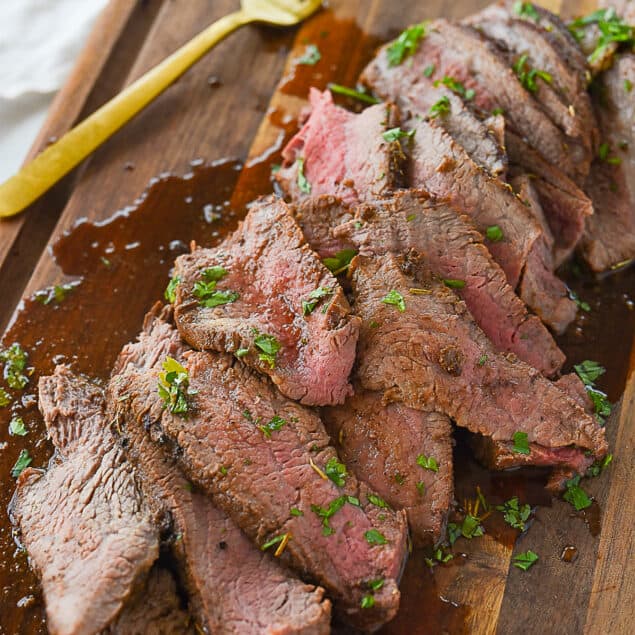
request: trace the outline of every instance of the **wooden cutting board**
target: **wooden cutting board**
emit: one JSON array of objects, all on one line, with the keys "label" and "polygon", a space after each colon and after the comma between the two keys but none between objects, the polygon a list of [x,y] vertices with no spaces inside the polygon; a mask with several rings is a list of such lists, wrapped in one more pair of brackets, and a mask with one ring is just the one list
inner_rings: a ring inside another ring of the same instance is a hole
[{"label": "wooden cutting board", "polygon": [[[119,347],[139,330],[143,313],[160,294],[171,256],[127,263],[126,249],[134,261],[136,242],[155,239],[159,250],[173,223],[182,242],[207,231],[213,243],[215,228],[196,220],[183,224],[181,217],[193,204],[202,207],[228,199],[237,211],[254,196],[270,188],[265,178],[284,140],[293,131],[309,85],[323,87],[331,80],[350,86],[376,45],[397,34],[406,24],[439,16],[458,18],[489,4],[480,0],[458,0],[449,6],[441,0],[331,0],[330,7],[296,30],[282,31],[252,25],[225,41],[104,146],[94,156],[22,216],[0,224],[0,319],[7,344],[20,332],[38,372],[46,372],[56,352],[80,371],[102,373]],[[452,565],[428,570],[420,559],[411,565],[404,580],[408,601],[396,622],[385,633],[629,633],[635,630],[635,574],[629,559],[634,550],[635,496],[632,485],[635,434],[635,355],[628,355],[633,339],[633,320],[616,315],[601,331],[622,351],[608,375],[612,399],[626,387],[621,406],[610,419],[608,432],[615,461],[605,475],[586,486],[601,510],[601,531],[594,537],[585,523],[562,500],[538,509],[532,528],[516,542],[493,534],[457,546],[464,554]],[[66,86],[58,96],[31,154],[36,152],[208,24],[237,7],[237,0],[111,0]],[[24,554],[14,552],[9,524],[4,517],[0,522],[0,634],[45,632],[35,578],[26,570]],[[198,167],[189,181],[163,178],[144,202],[142,216],[118,217],[123,237],[113,248],[116,257],[94,259],[88,252],[104,238],[101,228],[85,223],[67,239],[65,257],[57,247],[58,264],[51,255],[57,239],[83,219],[100,223],[135,202],[153,178],[169,173],[183,175],[199,164],[229,158],[248,159],[241,173],[241,163],[228,162],[207,172],[207,181],[201,181]],[[28,437],[8,437],[4,423],[0,429],[1,505],[7,506],[14,484],[8,473],[22,447],[27,447],[40,467],[51,451],[43,441],[42,426],[31,406]],[[29,301],[19,306],[20,299],[67,279],[59,267],[85,279],[63,304],[45,307]],[[591,11],[595,3],[566,1],[540,3],[567,16]],[[511,566],[513,554],[529,549],[540,554],[540,562],[526,573]],[[308,43],[317,43],[323,58],[315,67],[299,67],[295,62]],[[617,283],[620,292],[635,294],[633,271]],[[577,547],[577,561],[565,563],[560,555],[567,544]],[[57,342],[41,344],[37,333],[58,333]],[[457,477],[458,493],[465,493],[469,477]],[[235,220],[229,215],[220,225],[230,227]],[[69,245],[74,246],[76,258],[68,256]],[[13,315],[19,327],[9,324]]]}]

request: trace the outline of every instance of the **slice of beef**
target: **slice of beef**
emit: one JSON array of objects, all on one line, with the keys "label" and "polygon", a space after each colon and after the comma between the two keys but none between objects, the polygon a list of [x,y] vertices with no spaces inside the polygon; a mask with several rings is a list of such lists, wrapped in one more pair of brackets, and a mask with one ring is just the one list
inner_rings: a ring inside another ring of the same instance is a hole
[{"label": "slice of beef", "polygon": [[635,86],[635,54],[622,54],[617,56],[614,65],[597,80],[600,88],[596,102],[598,117],[600,121],[602,138],[607,150],[606,156],[595,160],[585,187],[593,202],[595,214],[587,220],[586,231],[581,244],[581,252],[593,271],[603,271],[620,265],[635,258],[635,89],[627,90],[628,86]]},{"label": "slice of beef", "polygon": [[[195,348],[237,353],[245,363],[268,375],[285,395],[309,405],[329,405],[341,403],[351,391],[348,379],[354,361],[359,319],[350,314],[350,307],[337,281],[306,243],[301,231],[285,203],[271,197],[257,201],[237,230],[220,245],[212,249],[196,249],[190,254],[181,256],[176,260],[175,273],[179,280],[175,305],[176,323],[183,338]],[[197,286],[212,267],[222,267],[226,272],[216,284],[221,293],[234,293],[233,301],[209,308],[196,294]],[[313,303],[311,293],[323,293]],[[307,311],[306,302],[314,307]]]},{"label": "slice of beef", "polygon": [[[406,510],[412,538],[416,546],[434,545],[445,533],[446,516],[453,498],[452,441],[451,423],[447,416],[435,412],[427,413],[407,407],[400,403],[384,403],[381,393],[360,390],[343,405],[321,409],[323,421],[345,464],[360,480],[366,483],[382,497],[374,502],[382,505],[382,501],[394,508]],[[425,459],[434,459],[435,463],[427,463],[432,469],[425,468]]]},{"label": "slice of beef", "polygon": [[124,608],[117,620],[103,631],[101,635],[196,635],[196,630],[188,613],[183,610],[177,591],[175,581],[171,573],[166,570],[155,565],[150,572],[146,584]]},{"label": "slice of beef", "polygon": [[[572,447],[586,450],[598,457],[607,453],[604,431],[580,405],[534,369],[511,355],[498,353],[472,319],[464,303],[441,283],[431,280],[428,286],[430,293],[411,296],[408,292],[414,281],[405,272],[417,267],[416,259],[387,256],[377,260],[358,255],[351,264],[355,309],[363,319],[359,348],[357,373],[364,388],[384,391],[386,397],[418,409],[441,412],[453,418],[458,425],[498,441],[512,441],[516,432],[526,432],[529,442],[554,450]],[[401,293],[405,302],[405,311],[384,301],[390,292]]]},{"label": "slice of beef", "polygon": [[493,256],[503,269],[511,285],[515,288],[533,244],[540,237],[540,228],[524,205],[504,183],[488,174],[471,160],[463,148],[456,143],[441,127],[433,122],[414,118],[410,123],[415,133],[411,150],[410,181],[412,187],[425,189],[440,199],[445,199],[459,211],[471,217],[478,230],[484,235],[490,226],[498,225],[503,232],[504,240],[487,245]]},{"label": "slice of beef", "polygon": [[[466,89],[475,91],[473,104],[487,113],[502,107],[508,124],[551,162],[558,165],[577,182],[582,181],[588,173],[591,155],[584,147],[558,129],[534,98],[520,83],[515,73],[495,46],[473,28],[439,19],[430,23],[414,54],[406,61],[423,74],[425,67],[433,65],[435,69],[435,77],[450,77],[462,83]],[[386,62],[386,47],[377,54]]]},{"label": "slice of beef", "polygon": [[551,165],[514,133],[506,131],[506,142],[510,163],[510,178],[526,173],[531,175],[532,185],[536,192],[554,241],[552,252],[555,266],[559,266],[570,256],[582,237],[587,217],[593,213],[593,204],[587,195],[570,179],[555,166]]},{"label": "slice of beef", "polygon": [[48,433],[57,450],[46,472],[29,468],[20,475],[12,504],[12,516],[19,523],[22,543],[28,552],[31,563],[41,579],[45,603],[48,629],[54,635],[76,635],[97,633],[113,621],[158,556],[158,534],[142,496],[136,475],[108,427],[104,412],[104,397],[101,389],[74,375],[66,367],[58,366],[52,376],[41,378],[39,384],[39,404]]},{"label": "slice of beef", "polygon": [[[303,583],[293,577],[271,556],[258,550],[226,514],[214,506],[210,498],[195,490],[178,468],[159,432],[151,426],[147,431],[142,420],[130,413],[127,407],[128,395],[125,382],[112,381],[109,387],[108,400],[113,411],[111,415],[126,444],[127,451],[142,477],[144,493],[152,505],[157,524],[167,526],[172,536],[172,549],[199,622],[208,632],[219,634],[299,633],[320,635],[330,632],[330,601],[323,599],[324,590]],[[177,332],[166,322],[151,313],[145,328],[152,329],[153,353],[129,346],[120,357],[114,370],[115,376],[127,369],[137,372],[148,370],[167,355],[180,356],[186,350]]]},{"label": "slice of beef", "polygon": [[330,91],[321,92],[312,87],[310,94],[311,115],[301,129],[291,140],[283,150],[284,165],[275,175],[287,197],[295,201],[324,194],[336,195],[347,204],[354,204],[378,196],[394,188],[398,182],[402,153],[399,141],[387,141],[382,134],[398,125],[395,107],[385,104],[371,106],[358,115],[335,105]]},{"label": "slice of beef", "polygon": [[398,66],[390,66],[385,56],[380,54],[365,69],[360,80],[376,94],[385,100],[397,104],[402,117],[406,119],[416,116],[426,117],[435,115],[430,109],[441,100],[446,100],[448,111],[437,115],[440,124],[466,151],[474,161],[494,176],[502,175],[506,168],[505,152],[496,137],[459,96],[443,85],[433,79],[434,70],[429,78],[422,73],[418,64],[405,64]]},{"label": "slice of beef", "polygon": [[527,62],[531,67],[549,73],[550,81],[537,80],[535,95],[555,123],[569,136],[576,139],[591,155],[597,144],[598,134],[597,124],[586,88],[586,77],[567,64],[556,47],[547,36],[547,31],[533,22],[520,19],[517,11],[507,5],[492,4],[462,22],[474,27],[497,45],[512,65],[523,55],[527,55]]},{"label": "slice of beef", "polygon": [[461,215],[447,205],[431,199],[423,192],[415,190],[405,190],[394,193],[393,197],[357,207],[354,219],[334,230],[336,236],[345,235],[362,254],[381,257],[387,253],[403,254],[412,249],[422,255],[426,265],[438,278],[460,280],[465,285],[456,291],[465,302],[475,320],[498,350],[514,353],[520,358],[549,376],[558,372],[564,362],[564,356],[548,331],[537,317],[529,314],[525,306],[508,283],[502,270],[491,256],[481,236],[475,229],[469,218]]},{"label": "slice of beef", "polygon": [[[283,397],[273,386],[242,363],[226,354],[188,351],[177,357],[188,370],[190,388],[198,392],[188,397],[190,406],[185,416],[171,413],[156,392],[165,344],[165,326],[156,319],[135,343],[124,348],[124,359],[138,359],[137,365],[129,364],[110,383],[128,399],[118,402],[118,407],[170,444],[179,464],[189,479],[203,489],[261,549],[274,551],[303,576],[326,587],[344,620],[369,630],[394,617],[400,601],[397,584],[406,555],[406,514],[374,507],[367,498],[372,492],[350,474],[340,488],[325,475],[338,459],[321,421],[313,412]],[[383,580],[381,587],[373,591],[369,582]]]}]

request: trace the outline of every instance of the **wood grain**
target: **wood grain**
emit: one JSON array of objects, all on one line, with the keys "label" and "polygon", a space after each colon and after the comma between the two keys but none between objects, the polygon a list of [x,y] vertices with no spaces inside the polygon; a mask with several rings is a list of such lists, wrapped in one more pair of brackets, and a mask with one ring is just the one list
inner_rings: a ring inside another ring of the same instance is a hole
[{"label": "wood grain", "polygon": [[[212,161],[227,157],[247,158],[246,166],[256,165],[260,157],[278,149],[294,128],[294,121],[306,103],[305,97],[290,90],[283,78],[298,72],[306,73],[306,83],[324,87],[328,79],[352,86],[369,47],[396,34],[405,24],[437,16],[460,17],[489,4],[483,0],[460,0],[450,5],[442,1],[332,0],[329,8],[292,33],[252,26],[236,34],[211,53],[96,153],[74,182],[67,182],[46,222],[42,224],[37,205],[14,226],[0,225],[0,290],[8,289],[8,309],[17,305],[17,294],[29,294],[64,278],[47,250],[42,248],[48,237],[50,246],[61,233],[72,228],[82,217],[101,221],[137,199],[151,178],[166,172],[181,174],[189,170],[192,159]],[[570,506],[560,501],[539,510],[533,527],[514,547],[489,535],[461,546],[467,555],[461,567],[439,567],[435,572],[436,584],[445,601],[469,608],[464,626],[472,633],[566,633],[632,633],[632,609],[635,599],[635,576],[627,560],[635,547],[632,527],[635,498],[631,485],[635,436],[635,375],[631,374],[622,405],[609,422],[609,435],[616,463],[602,479],[596,479],[589,487],[603,511],[603,527],[599,540],[590,534],[582,518],[573,517]],[[132,0],[112,0],[106,22],[97,26],[88,52],[55,105],[38,143],[70,126],[81,114],[94,107],[116,86],[130,82],[210,22],[237,7],[237,0],[175,0],[152,3],[152,15]],[[318,41],[330,28],[346,35],[335,40],[326,38],[321,48],[328,61],[328,78],[309,68],[296,69],[294,61],[309,42]],[[530,548],[540,554],[540,564],[525,573],[510,565],[513,554]],[[590,1],[554,0],[539,3],[570,15],[593,9]],[[238,208],[252,196],[249,170],[242,173],[232,201]],[[559,553],[566,544],[575,544],[580,555],[575,563],[562,563]],[[20,249],[26,249],[37,266],[27,282],[30,269],[20,258]],[[127,58],[120,53],[129,49],[121,37],[136,33],[133,52]],[[39,230],[32,247],[25,248],[26,237]],[[69,191],[68,203],[56,224],[56,216]],[[209,76],[218,77],[221,85],[210,86]],[[416,632],[430,633],[423,624]]]}]

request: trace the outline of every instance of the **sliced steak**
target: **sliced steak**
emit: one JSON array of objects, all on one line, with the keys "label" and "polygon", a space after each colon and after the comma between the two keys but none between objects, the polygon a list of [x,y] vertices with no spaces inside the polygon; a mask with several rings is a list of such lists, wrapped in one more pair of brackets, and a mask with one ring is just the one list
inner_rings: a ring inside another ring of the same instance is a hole
[{"label": "sliced steak", "polygon": [[336,195],[348,205],[379,196],[397,186],[400,171],[401,147],[398,141],[391,142],[384,139],[383,133],[397,125],[395,107],[384,104],[371,106],[358,115],[335,105],[329,91],[322,92],[312,88],[310,94],[311,114],[304,125],[283,150],[284,163],[275,176],[287,196],[294,201],[324,194]]},{"label": "sliced steak", "polygon": [[406,511],[411,532],[415,545],[421,546],[435,544],[445,533],[446,516],[453,498],[452,441],[451,425],[447,416],[435,412],[427,413],[409,408],[400,403],[385,404],[380,392],[358,391],[341,406],[324,408],[322,414],[325,425],[347,467],[381,496],[376,502],[381,505],[383,501],[392,507]]},{"label": "sliced steak", "polygon": [[593,204],[587,195],[570,179],[556,167],[544,160],[541,155],[526,144],[519,136],[507,131],[506,142],[510,163],[510,177],[512,178],[521,174],[529,174],[554,240],[552,252],[555,266],[559,266],[570,256],[582,237],[587,217],[593,214]]},{"label": "sliced steak", "polygon": [[[354,361],[359,319],[350,314],[350,307],[337,281],[306,243],[301,231],[285,203],[271,197],[256,202],[239,228],[218,247],[211,249],[197,249],[176,259],[175,274],[179,278],[175,306],[176,323],[183,338],[195,348],[231,352],[239,355],[245,363],[268,375],[285,395],[309,405],[330,405],[340,403],[352,392],[348,379]],[[226,303],[218,306],[205,306],[214,303],[214,295],[200,293],[201,285],[214,267],[222,267],[218,282],[212,293],[234,294]],[[314,293],[321,293],[322,297],[312,298]],[[313,305],[309,311],[306,306],[307,301]]]},{"label": "sliced steak", "polygon": [[433,274],[442,279],[460,280],[465,285],[456,291],[465,302],[475,320],[498,350],[513,353],[548,376],[556,374],[564,362],[564,356],[548,331],[537,317],[529,314],[525,306],[508,283],[502,270],[491,256],[482,237],[475,229],[469,218],[458,214],[453,208],[428,198],[425,193],[414,190],[397,191],[391,198],[382,199],[373,205],[368,204],[357,207],[354,219],[334,230],[336,236],[345,235],[362,254],[382,257],[387,253],[404,254],[412,249],[419,253]]},{"label": "sliced steak", "polygon": [[[453,418],[458,425],[498,441],[512,441],[516,432],[526,432],[529,442],[554,450],[572,447],[589,451],[597,457],[607,453],[604,431],[582,407],[534,369],[513,356],[498,353],[473,321],[464,303],[442,284],[431,279],[428,288],[431,293],[412,296],[407,293],[415,282],[405,272],[417,267],[416,259],[387,256],[375,260],[358,255],[351,264],[355,309],[363,320],[359,348],[357,373],[362,384],[367,389],[384,391],[385,397],[418,409],[441,412]],[[393,291],[401,293],[405,301],[404,311],[383,301]]]},{"label": "sliced steak", "polygon": [[[237,360],[226,354],[188,351],[177,357],[188,369],[190,389],[196,390],[186,417],[171,413],[157,393],[166,328],[156,319],[135,343],[124,348],[123,356],[141,361],[129,365],[110,382],[122,394],[130,397],[118,405],[131,417],[169,442],[181,468],[190,480],[206,491],[263,551],[269,547],[300,573],[326,588],[344,619],[363,628],[374,628],[395,616],[399,603],[398,581],[406,555],[406,520],[404,514],[375,507],[367,500],[371,491],[349,474],[341,488],[324,475],[338,458],[318,417],[311,411],[283,397],[271,384]],[[381,588],[371,589],[370,582],[382,579]]]},{"label": "sliced steak", "polygon": [[195,635],[196,631],[191,618],[185,610],[181,607],[174,578],[170,572],[155,565],[150,572],[145,586],[137,594],[134,599],[127,604],[115,622],[104,631],[101,635]]},{"label": "sliced steak", "polygon": [[597,124],[586,88],[587,81],[585,76],[569,66],[561,56],[560,52],[547,36],[547,31],[534,22],[520,19],[517,11],[507,5],[493,4],[462,22],[474,27],[497,45],[512,66],[523,55],[527,55],[527,62],[531,67],[548,73],[551,79],[548,83],[540,79],[536,83],[537,88],[535,95],[555,123],[569,136],[576,139],[592,155],[597,144],[598,134]]},{"label": "sliced steak", "polygon": [[[112,411],[111,416],[126,443],[127,452],[142,476],[144,494],[152,504],[157,524],[169,527],[172,538],[172,549],[199,622],[208,632],[219,634],[299,633],[320,635],[330,632],[330,601],[323,599],[324,590],[303,583],[293,577],[271,556],[258,550],[226,514],[213,505],[210,498],[195,490],[176,465],[174,458],[162,446],[161,432],[152,427],[147,429],[142,420],[130,413],[127,407],[127,382],[112,381],[109,387],[109,401]],[[177,333],[168,323],[151,315],[145,327],[152,330],[152,352],[138,347],[127,347],[114,368],[115,377],[127,369],[137,372],[148,370],[167,355],[180,356],[186,350]]]},{"label": "sliced steak", "polygon": [[505,152],[495,136],[485,123],[481,121],[461,98],[444,85],[439,85],[434,78],[434,69],[430,71],[430,78],[426,77],[418,64],[394,66],[389,65],[385,55],[379,54],[365,69],[361,77],[361,81],[384,100],[397,104],[403,118],[407,119],[418,115],[422,117],[434,116],[433,107],[441,100],[445,100],[447,111],[437,114],[438,122],[467,153],[478,164],[494,176],[502,175],[506,168]]},{"label": "sliced steak", "polygon": [[603,271],[622,264],[635,258],[635,88],[627,90],[628,85],[635,87],[635,54],[622,54],[617,56],[614,65],[597,80],[602,89],[596,104],[603,142],[607,144],[607,156],[595,160],[585,187],[593,202],[595,214],[588,218],[586,230],[581,246],[583,256],[594,271]]},{"label": "sliced steak", "polygon": [[[561,166],[564,172],[580,183],[588,173],[591,154],[574,139],[567,136],[554,124],[534,98],[520,83],[515,73],[497,48],[483,36],[471,27],[452,23],[440,19],[430,23],[415,53],[407,61],[422,74],[426,67],[433,65],[435,69],[435,77],[450,77],[463,84],[466,90],[475,90],[473,104],[487,113],[497,108],[502,108],[508,124],[551,162]],[[387,56],[386,47],[379,51],[379,56]]]},{"label": "sliced steak", "polygon": [[540,236],[540,228],[526,208],[508,187],[498,179],[492,177],[472,161],[463,148],[456,143],[441,127],[430,121],[415,119],[410,122],[415,133],[411,151],[410,182],[412,187],[425,189],[440,199],[445,199],[459,211],[470,216],[479,231],[485,235],[488,228],[495,225],[501,227],[505,240],[487,245],[494,258],[503,269],[511,286],[516,286],[533,244]]},{"label": "sliced steak", "polygon": [[41,378],[39,385],[39,403],[47,430],[57,450],[46,472],[28,468],[19,477],[11,512],[20,526],[22,543],[28,552],[31,563],[41,579],[45,602],[48,630],[55,635],[96,634],[114,620],[158,556],[158,534],[142,496],[134,471],[109,430],[104,411],[104,397],[101,389],[74,375],[66,367],[58,366],[52,376]]}]

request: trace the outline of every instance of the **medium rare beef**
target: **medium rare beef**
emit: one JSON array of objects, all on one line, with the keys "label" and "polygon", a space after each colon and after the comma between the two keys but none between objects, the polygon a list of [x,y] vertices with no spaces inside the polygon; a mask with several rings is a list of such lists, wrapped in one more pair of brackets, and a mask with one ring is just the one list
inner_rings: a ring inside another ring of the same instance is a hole
[{"label": "medium rare beef", "polygon": [[468,18],[463,22],[474,27],[497,45],[512,66],[523,55],[527,55],[527,63],[530,67],[548,73],[549,82],[537,80],[535,95],[555,123],[568,135],[574,138],[592,154],[597,144],[598,134],[597,125],[586,88],[587,81],[586,77],[567,64],[554,44],[550,41],[544,28],[530,21],[520,19],[517,8],[502,4],[493,4]]},{"label": "medium rare beef", "polygon": [[434,412],[428,413],[409,408],[400,403],[384,403],[381,393],[360,390],[342,406],[322,408],[322,417],[327,429],[347,467],[381,496],[377,502],[381,505],[382,501],[394,508],[406,510],[413,540],[416,545],[431,545],[444,536],[447,513],[453,499],[452,443],[451,425],[447,416]]},{"label": "medium rare beef", "polygon": [[405,254],[412,249],[423,255],[426,267],[439,278],[459,280],[464,286],[456,291],[465,302],[475,320],[498,350],[515,353],[520,358],[547,375],[553,375],[562,367],[564,357],[549,332],[536,316],[531,315],[508,283],[502,270],[493,259],[487,248],[491,241],[484,241],[468,217],[459,214],[449,206],[431,199],[423,192],[415,190],[397,191],[392,197],[380,200],[372,205],[362,205],[357,208],[354,219],[334,230],[335,236],[345,236],[365,255]]},{"label": "medium rare beef", "polygon": [[[430,79],[424,75],[418,65],[389,66],[386,62],[385,57],[380,55],[368,65],[361,77],[361,81],[367,85],[376,94],[385,100],[397,104],[404,120],[418,115],[422,117],[436,116],[440,124],[477,164],[494,176],[502,175],[506,168],[506,159],[504,150],[493,132],[481,121],[461,98],[444,85],[432,79],[433,70]],[[442,101],[445,101],[445,109],[435,112],[434,108]]]},{"label": "medium rare beef", "polygon": [[593,202],[595,214],[588,218],[586,230],[581,246],[583,256],[594,271],[603,271],[622,264],[635,258],[635,90],[626,90],[626,86],[635,86],[635,54],[622,54],[617,56],[613,67],[598,78],[600,90],[596,105],[604,144],[600,156],[594,162],[585,187]]},{"label": "medium rare beef", "polygon": [[310,94],[312,113],[302,128],[291,140],[283,151],[284,164],[275,176],[287,196],[294,201],[324,194],[336,195],[348,205],[379,196],[397,186],[400,174],[401,148],[399,142],[386,140],[382,134],[397,125],[395,107],[384,104],[373,105],[357,115],[335,105],[329,91],[321,92],[312,87]]},{"label": "medium rare beef", "polygon": [[171,573],[166,570],[155,565],[150,572],[145,586],[137,592],[136,597],[126,605],[116,621],[103,631],[101,635],[195,635],[196,631],[190,616],[182,609],[175,582]]},{"label": "medium rare beef", "polygon": [[123,451],[110,432],[104,412],[104,397],[101,389],[74,375],[66,367],[58,366],[52,376],[41,378],[39,385],[39,403],[47,430],[56,451],[46,472],[28,468],[19,477],[11,511],[21,530],[21,540],[28,553],[32,565],[40,577],[45,601],[48,630],[54,635],[74,635],[98,633],[115,619],[128,599],[144,578],[158,554],[158,534],[142,496],[137,478]]},{"label": "medium rare beef", "polygon": [[[303,583],[293,577],[268,554],[257,549],[227,515],[212,504],[211,499],[193,488],[176,465],[173,457],[161,447],[161,433],[153,427],[146,429],[143,421],[129,412],[125,382],[112,381],[109,388],[109,401],[112,410],[111,417],[125,442],[128,453],[142,477],[144,493],[152,505],[157,524],[168,527],[172,536],[172,549],[199,622],[208,632],[219,634],[301,633],[318,635],[330,632],[330,601],[323,599],[323,590]],[[175,329],[151,313],[145,327],[152,330],[152,355],[148,349],[126,347],[112,372],[117,376],[128,368],[137,372],[150,369],[153,364],[167,356],[179,356],[186,350]]]},{"label": "medium rare beef", "polygon": [[[511,67],[495,46],[473,28],[436,19],[429,24],[424,37],[419,42],[416,50],[407,62],[422,75],[426,67],[434,66],[436,78],[449,77],[461,83],[465,90],[474,90],[473,104],[486,112],[502,107],[508,124],[551,162],[558,165],[577,182],[582,181],[587,175],[592,154],[573,139],[565,135],[549,118],[530,92],[523,87]],[[388,65],[386,46],[378,54],[374,63]]]},{"label": "medium rare beef", "polygon": [[554,240],[552,250],[555,266],[562,264],[572,253],[584,233],[586,219],[593,213],[593,204],[587,195],[570,179],[555,166],[551,165],[519,137],[511,132],[506,131],[506,143],[510,164],[510,178],[525,174],[531,175],[532,186],[535,191]]},{"label": "medium rare beef", "polygon": [[426,189],[439,199],[445,199],[459,211],[470,216],[481,233],[485,234],[490,226],[499,226],[505,239],[488,245],[493,257],[504,270],[511,285],[515,288],[533,244],[540,237],[540,228],[523,204],[504,183],[488,174],[471,160],[463,148],[456,143],[441,127],[430,121],[415,119],[410,122],[415,133],[411,150],[410,182],[412,187]]},{"label": "medium rare beef", "polygon": [[399,602],[397,583],[406,555],[406,522],[404,512],[394,512],[374,506],[369,500],[370,490],[353,476],[337,478],[339,486],[325,475],[336,470],[337,457],[322,423],[313,412],[283,397],[270,383],[236,359],[222,353],[185,351],[182,355],[171,349],[189,373],[189,406],[185,416],[171,412],[156,392],[164,352],[165,326],[155,319],[135,344],[126,346],[122,355],[143,361],[128,365],[110,381],[128,399],[120,402],[129,414],[172,446],[172,452],[188,478],[210,495],[262,550],[272,549],[303,576],[324,586],[347,622],[372,629],[395,616]]},{"label": "medium rare beef", "polygon": [[289,209],[283,201],[269,197],[256,202],[239,228],[220,245],[212,249],[197,249],[176,259],[175,275],[179,281],[175,305],[176,324],[183,338],[193,347],[235,353],[247,364],[270,376],[283,394],[309,405],[328,405],[341,403],[351,391],[348,379],[354,360],[359,320],[350,314],[350,307],[337,281],[308,246]]},{"label": "medium rare beef", "polygon": [[[417,267],[416,259],[387,256],[377,260],[358,255],[351,264],[355,309],[364,321],[360,335],[357,373],[364,388],[383,391],[386,399],[402,401],[410,407],[447,414],[460,426],[498,441],[512,441],[517,432],[527,433],[528,441],[553,450],[572,447],[587,450],[597,457],[606,455],[607,447],[603,428],[575,401],[535,370],[512,355],[498,353],[473,321],[464,303],[441,283],[431,280],[426,294],[411,295],[407,292],[415,282],[406,272]],[[397,293],[402,295],[405,307],[387,303]]]}]

